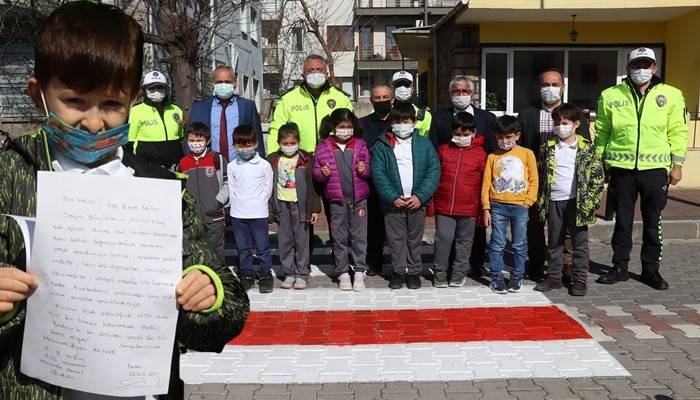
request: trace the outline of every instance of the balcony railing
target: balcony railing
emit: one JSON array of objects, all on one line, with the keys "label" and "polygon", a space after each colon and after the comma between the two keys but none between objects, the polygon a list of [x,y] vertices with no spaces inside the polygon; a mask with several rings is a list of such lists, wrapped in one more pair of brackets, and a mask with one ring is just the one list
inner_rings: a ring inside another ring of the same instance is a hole
[{"label": "balcony railing", "polygon": [[356,50],[356,56],[358,61],[400,61],[402,58],[398,46],[394,45],[395,46],[358,46]]},{"label": "balcony railing", "polygon": [[263,48],[263,73],[281,73],[284,63],[285,55],[285,51],[283,48],[273,47]]},{"label": "balcony railing", "polygon": [[[423,2],[426,0],[355,0],[356,8],[412,8],[423,7]],[[427,0],[427,8],[453,8],[461,0]]]}]

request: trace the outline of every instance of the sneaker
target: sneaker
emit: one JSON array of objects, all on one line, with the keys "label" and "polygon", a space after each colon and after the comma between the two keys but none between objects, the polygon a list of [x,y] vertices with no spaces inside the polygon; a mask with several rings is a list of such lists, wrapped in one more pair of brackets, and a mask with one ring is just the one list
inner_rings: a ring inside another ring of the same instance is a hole
[{"label": "sneaker", "polygon": [[509,279],[508,284],[508,291],[512,293],[516,293],[520,291],[522,284],[522,279],[519,277],[514,276]]},{"label": "sneaker", "polygon": [[357,292],[365,290],[365,284],[364,280],[365,276],[364,272],[355,272],[354,275],[353,284],[352,289]]},{"label": "sneaker", "polygon": [[293,286],[295,290],[303,290],[307,288],[308,284],[307,280],[302,278],[296,278],[296,279]]},{"label": "sneaker", "polygon": [[642,274],[641,282],[657,290],[666,290],[669,288],[669,284],[663,279],[658,271],[650,275]]},{"label": "sneaker", "polygon": [[585,296],[585,295],[587,291],[587,286],[586,282],[582,281],[576,281],[569,291],[570,295],[575,296]]},{"label": "sneaker", "polygon": [[348,291],[353,289],[350,276],[347,272],[342,274],[338,277],[339,283],[339,287],[341,290]]},{"label": "sneaker", "polygon": [[544,281],[537,284],[534,289],[535,291],[544,292],[548,292],[554,290],[560,289],[563,285],[560,280],[556,280],[548,276],[544,280]]},{"label": "sneaker", "polygon": [[504,294],[508,293],[508,291],[504,280],[502,276],[492,280],[490,287],[494,293],[500,294]]},{"label": "sneaker", "polygon": [[293,287],[296,280],[297,279],[293,276],[286,276],[283,282],[280,286],[280,288],[285,289],[290,289]]},{"label": "sneaker", "polygon": [[445,272],[436,272],[433,279],[433,286],[439,288],[444,288],[448,287],[447,273]]},{"label": "sneaker", "polygon": [[449,285],[451,287],[463,287],[465,284],[465,280],[466,282],[465,276],[453,276],[450,278]]},{"label": "sneaker", "polygon": [[254,276],[253,272],[243,271],[239,273],[239,279],[243,287],[246,291],[254,287],[255,285]]},{"label": "sneaker", "polygon": [[274,280],[270,270],[262,273],[258,279],[258,285],[259,293],[264,294],[273,292]]},{"label": "sneaker", "polygon": [[408,289],[417,289],[421,288],[421,284],[420,275],[407,275],[406,278],[406,285]]},{"label": "sneaker", "polygon": [[388,287],[392,289],[401,289],[403,286],[404,281],[406,280],[406,276],[402,274],[397,273],[393,273],[390,279],[390,281]]}]

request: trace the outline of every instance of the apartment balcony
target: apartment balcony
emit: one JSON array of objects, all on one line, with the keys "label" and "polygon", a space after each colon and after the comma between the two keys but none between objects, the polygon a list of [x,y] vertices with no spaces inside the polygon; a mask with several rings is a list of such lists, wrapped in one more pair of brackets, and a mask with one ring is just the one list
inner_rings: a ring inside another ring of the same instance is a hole
[{"label": "apartment balcony", "polygon": [[413,59],[403,58],[403,62],[398,46],[357,46],[355,56],[357,70],[389,70],[410,69],[414,70],[417,69],[417,61]]},{"label": "apartment balcony", "polygon": [[424,2],[427,1],[427,8],[431,15],[445,15],[458,4],[461,0],[355,0],[355,14],[359,16],[362,15],[374,16],[378,15],[414,15],[418,16],[422,15]]}]

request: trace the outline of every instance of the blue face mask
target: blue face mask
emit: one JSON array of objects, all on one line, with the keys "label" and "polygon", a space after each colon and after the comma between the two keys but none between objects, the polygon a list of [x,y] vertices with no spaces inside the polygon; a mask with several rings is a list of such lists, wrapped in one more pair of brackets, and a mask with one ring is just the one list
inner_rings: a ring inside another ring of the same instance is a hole
[{"label": "blue face mask", "polygon": [[93,165],[115,153],[118,148],[126,144],[128,140],[129,123],[127,123],[102,132],[94,133],[78,128],[71,126],[63,121],[54,113],[50,113],[47,122],[43,127],[49,141],[52,145],[52,149],[60,153],[67,158],[84,165]]},{"label": "blue face mask", "polygon": [[235,91],[234,85],[229,83],[218,83],[214,85],[214,92],[213,90],[214,95],[220,99],[224,100],[228,100],[234,95]]},{"label": "blue face mask", "polygon": [[236,153],[238,157],[246,161],[248,161],[254,158],[257,153],[257,149],[254,147],[251,147],[247,148],[236,148]]}]

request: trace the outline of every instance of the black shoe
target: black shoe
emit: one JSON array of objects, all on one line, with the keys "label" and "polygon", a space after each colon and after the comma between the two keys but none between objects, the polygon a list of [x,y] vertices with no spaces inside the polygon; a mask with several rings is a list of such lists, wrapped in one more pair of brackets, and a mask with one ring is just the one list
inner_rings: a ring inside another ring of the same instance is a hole
[{"label": "black shoe", "polygon": [[263,294],[268,293],[272,293],[274,284],[274,279],[271,273],[271,271],[267,271],[262,273],[259,277],[258,282],[259,289],[259,293]]},{"label": "black shoe", "polygon": [[649,276],[643,274],[641,278],[641,282],[657,290],[666,290],[669,288],[669,284],[664,280],[658,272],[655,272]]},{"label": "black shoe", "polygon": [[438,288],[444,288],[448,287],[448,283],[447,274],[446,272],[436,272],[433,278],[433,286],[437,287]]},{"label": "black shoe", "polygon": [[370,269],[367,270],[366,273],[367,276],[376,276],[379,274],[375,270],[370,268]]},{"label": "black shoe", "polygon": [[254,276],[253,272],[240,272],[239,275],[239,279],[243,287],[246,291],[250,289],[255,286]]},{"label": "black shoe", "polygon": [[546,277],[543,282],[538,283],[534,289],[535,291],[544,292],[548,292],[552,290],[560,289],[563,286],[561,281],[560,280],[556,280],[550,277]]},{"label": "black shoe", "polygon": [[586,282],[582,281],[576,281],[569,291],[569,294],[573,296],[585,296],[585,295],[587,291],[587,286]]},{"label": "black shoe", "polygon": [[406,278],[406,287],[409,289],[419,289],[421,288],[421,284],[420,275],[407,275]]},{"label": "black shoe", "polygon": [[618,282],[625,281],[629,280],[629,276],[628,272],[626,268],[618,267],[614,267],[602,275],[596,280],[597,283],[606,284],[614,284]]},{"label": "black shoe", "polygon": [[541,273],[537,272],[535,272],[527,274],[527,279],[534,282],[539,283],[543,282],[545,279],[545,275]]},{"label": "black shoe", "polygon": [[403,286],[404,281],[406,280],[406,276],[402,274],[394,273],[393,273],[390,279],[390,281],[388,287],[392,289],[401,289]]}]

